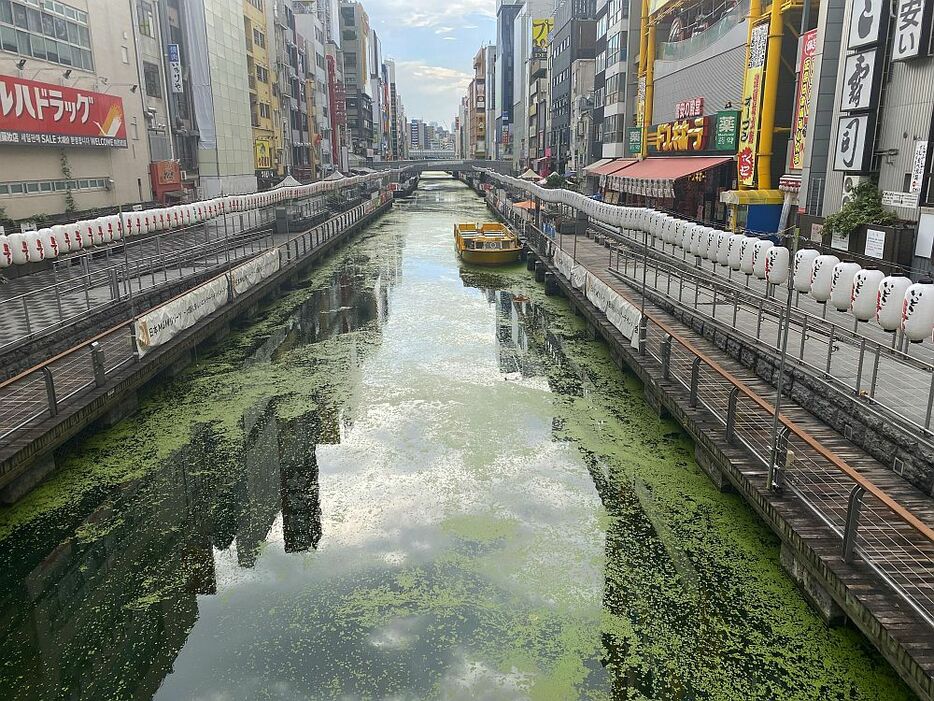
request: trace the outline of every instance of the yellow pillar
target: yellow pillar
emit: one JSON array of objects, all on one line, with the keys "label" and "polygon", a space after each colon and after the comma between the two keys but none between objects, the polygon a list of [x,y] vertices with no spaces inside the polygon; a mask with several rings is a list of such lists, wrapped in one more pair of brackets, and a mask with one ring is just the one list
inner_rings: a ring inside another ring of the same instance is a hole
[{"label": "yellow pillar", "polygon": [[769,27],[769,39],[767,52],[762,113],[757,163],[758,175],[757,187],[761,190],[767,190],[772,188],[771,175],[778,86],[780,70],[783,29],[781,11],[781,3],[777,0],[772,0]]},{"label": "yellow pillar", "polygon": [[[640,29],[640,52],[639,57],[638,80],[640,81],[645,78],[646,74],[648,39],[649,0],[642,0],[642,7]],[[642,104],[637,104],[638,116],[639,121],[637,126],[641,127],[642,133],[642,142],[640,150],[640,155],[644,155],[646,140],[645,99],[644,93]]]},{"label": "yellow pillar", "polygon": [[656,24],[650,17],[647,41],[645,104],[643,122],[643,133],[642,156],[647,157],[648,135],[648,130],[651,126],[653,119],[654,93],[654,67],[656,48]]},{"label": "yellow pillar", "polygon": [[[746,54],[744,65],[744,75],[747,70],[749,63],[753,28],[761,13],[761,4],[760,0],[751,0],[749,14],[747,20],[747,31]],[[738,182],[738,189],[742,190],[749,189],[742,182]],[[733,216],[735,223],[735,210]],[[744,83],[744,95],[746,85]]]}]

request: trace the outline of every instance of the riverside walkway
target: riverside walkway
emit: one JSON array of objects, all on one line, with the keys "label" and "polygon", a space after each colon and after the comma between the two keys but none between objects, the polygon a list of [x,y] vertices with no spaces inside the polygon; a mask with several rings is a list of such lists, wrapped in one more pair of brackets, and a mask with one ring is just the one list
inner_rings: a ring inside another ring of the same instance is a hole
[{"label": "riverside walkway", "polygon": [[[718,306],[712,298],[694,300],[694,291],[703,288],[700,275],[680,295],[669,296],[670,280],[660,261],[647,257],[645,301],[641,296],[645,249],[592,231],[586,236],[551,238],[529,229],[530,255],[536,255],[573,306],[587,317],[595,333],[606,340],[617,357],[641,376],[650,403],[678,420],[696,441],[698,461],[718,485],[738,491],[782,540],[782,563],[816,607],[830,623],[849,618],[878,648],[923,699],[934,697],[934,542],[934,500],[789,397],[784,399],[778,424],[775,473],[770,474],[774,414],[775,388],[760,375],[771,376],[772,368],[749,367],[723,350],[730,344],[748,345],[751,352],[765,333],[760,316],[712,327],[714,317],[723,322],[733,313],[733,300],[723,295],[719,316],[703,317],[704,305]],[[584,270],[638,309],[644,307],[644,340],[638,351],[595,305],[584,284]],[[562,276],[553,258],[559,249],[574,258],[574,283]]]}]

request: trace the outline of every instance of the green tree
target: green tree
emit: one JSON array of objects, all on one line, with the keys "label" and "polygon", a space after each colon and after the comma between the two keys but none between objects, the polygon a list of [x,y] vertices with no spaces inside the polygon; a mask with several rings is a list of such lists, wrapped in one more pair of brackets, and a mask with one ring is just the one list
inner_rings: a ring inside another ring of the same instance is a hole
[{"label": "green tree", "polygon": [[825,218],[824,232],[829,234],[850,235],[866,225],[891,225],[896,223],[900,220],[895,214],[883,208],[882,201],[882,194],[873,182],[865,182],[858,185],[852,192],[852,198],[836,213]]}]

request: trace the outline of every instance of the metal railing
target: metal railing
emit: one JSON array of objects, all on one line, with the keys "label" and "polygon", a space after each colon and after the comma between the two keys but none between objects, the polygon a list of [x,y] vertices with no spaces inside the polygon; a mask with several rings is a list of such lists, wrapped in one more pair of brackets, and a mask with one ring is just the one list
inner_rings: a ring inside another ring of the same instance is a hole
[{"label": "metal railing", "polygon": [[[839,554],[848,563],[858,558],[890,586],[897,595],[934,629],[934,529],[908,505],[894,498],[784,413],[779,415],[777,439],[773,445],[774,406],[657,316],[647,312],[640,323],[639,352],[656,362],[664,381],[671,382],[685,390],[690,407],[702,407],[720,424],[726,443],[742,446],[762,470],[747,471],[745,477],[754,487],[766,492],[782,492],[794,495],[803,507],[839,537]],[[526,241],[542,256],[551,259],[559,243],[534,227],[529,228]],[[930,501],[918,492],[918,502],[926,511]]]},{"label": "metal railing", "polygon": [[[67,402],[96,388],[103,387],[113,373],[128,365],[140,362],[135,343],[135,319],[118,325],[12,378],[0,383],[0,447],[6,446],[22,432],[44,421],[57,416]],[[321,246],[368,215],[365,205],[359,205],[297,235],[277,247],[285,253],[284,268]],[[8,469],[0,472],[0,479],[7,473]]]},{"label": "metal railing", "polygon": [[[934,366],[919,355],[912,356],[900,350],[891,342],[882,342],[853,329],[793,307],[789,327],[789,352],[796,362],[833,389],[860,398],[864,405],[926,440],[934,436]],[[609,266],[632,287],[641,286],[643,260],[647,261],[648,285],[656,295],[691,308],[701,317],[723,324],[761,344],[771,352],[778,353],[785,312],[783,301],[711,274],[699,266],[692,266],[649,245],[647,257],[644,245],[631,236],[606,234],[625,246],[626,250],[614,249]]]}]

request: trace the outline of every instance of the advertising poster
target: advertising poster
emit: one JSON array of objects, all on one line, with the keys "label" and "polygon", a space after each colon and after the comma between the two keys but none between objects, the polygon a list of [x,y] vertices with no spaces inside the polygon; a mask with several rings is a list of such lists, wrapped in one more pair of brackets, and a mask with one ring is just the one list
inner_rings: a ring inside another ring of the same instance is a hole
[{"label": "advertising poster", "polygon": [[791,168],[795,170],[803,170],[807,129],[810,116],[814,77],[815,59],[817,44],[817,29],[810,31],[803,35],[800,62],[800,70],[795,103],[796,107],[793,137]]},{"label": "advertising poster", "polygon": [[126,122],[122,99],[116,96],[17,78],[9,75],[0,75],[0,145],[22,145],[64,147],[128,148]]},{"label": "advertising poster", "polygon": [[768,38],[768,24],[761,24],[753,29],[749,52],[749,58],[744,83],[744,92],[739,134],[738,155],[738,177],[740,182],[747,186],[754,186],[756,176],[756,166],[763,82]]}]

